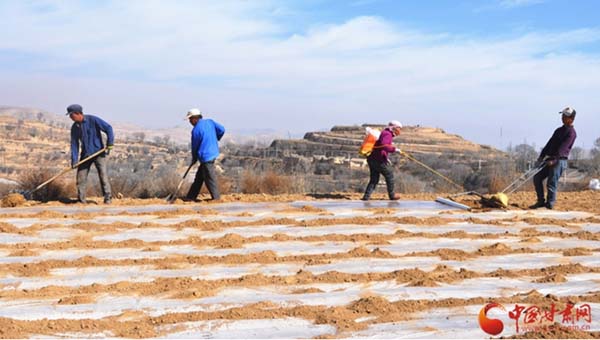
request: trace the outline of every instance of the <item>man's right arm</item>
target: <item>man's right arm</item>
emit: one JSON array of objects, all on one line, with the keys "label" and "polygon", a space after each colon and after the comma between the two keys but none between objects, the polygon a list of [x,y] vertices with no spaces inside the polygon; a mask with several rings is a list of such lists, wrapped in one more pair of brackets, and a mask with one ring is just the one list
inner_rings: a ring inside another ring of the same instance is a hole
[{"label": "man's right arm", "polygon": [[548,155],[549,150],[554,142],[555,142],[555,139],[558,129],[556,129],[552,136],[547,143],[542,149],[538,158],[538,162],[541,162],[544,158],[544,157]]},{"label": "man's right arm", "polygon": [[74,123],[71,128],[71,167],[72,167],[78,162],[79,150],[79,140],[76,129],[76,125]]},{"label": "man's right arm", "polygon": [[192,164],[194,164],[198,159],[198,151],[200,147],[201,141],[201,133],[200,129],[193,129],[192,132],[191,148],[192,154]]}]

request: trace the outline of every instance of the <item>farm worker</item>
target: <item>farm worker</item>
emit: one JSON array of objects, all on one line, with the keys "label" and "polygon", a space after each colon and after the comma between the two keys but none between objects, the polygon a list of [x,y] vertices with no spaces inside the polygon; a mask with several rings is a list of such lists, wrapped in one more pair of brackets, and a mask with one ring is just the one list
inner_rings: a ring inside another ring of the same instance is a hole
[{"label": "farm worker", "polygon": [[[546,165],[533,179],[537,196],[537,202],[533,205],[529,209],[536,209],[542,207],[553,210],[556,200],[558,180],[568,165],[567,160],[577,135],[573,125],[576,114],[576,110],[570,107],[567,107],[558,113],[562,115],[562,120],[563,126],[556,129],[550,139],[542,150],[538,159],[538,164],[545,162]],[[544,193],[543,180],[547,178],[547,197],[545,200]]]},{"label": "farm worker", "polygon": [[107,163],[106,156],[108,156],[114,145],[114,136],[112,126],[100,118],[89,114],[84,115],[82,106],[78,104],[72,104],[67,107],[67,114],[74,122],[71,128],[71,165],[72,167],[77,163],[79,159],[83,159],[103,149],[104,147],[101,132],[105,133],[107,137],[107,150],[98,156],[78,166],[76,179],[78,195],[78,201],[81,203],[86,203],[86,191],[88,174],[93,163],[96,167],[100,181],[105,204],[109,204],[112,202],[111,189],[107,172]]},{"label": "farm worker", "polygon": [[196,173],[195,179],[188,192],[186,199],[195,201],[204,182],[206,186],[213,200],[219,200],[220,196],[215,167],[215,161],[219,154],[219,150],[218,141],[223,137],[225,130],[222,125],[210,119],[204,119],[199,109],[193,108],[188,111],[186,116],[193,128],[191,134],[192,165],[200,160],[200,166]]},{"label": "farm worker", "polygon": [[370,172],[370,180],[367,186],[362,200],[369,200],[372,193],[375,189],[380,179],[380,175],[384,176],[386,182],[388,195],[390,200],[397,200],[401,197],[394,192],[394,178],[393,167],[388,158],[389,154],[396,152],[401,153],[400,149],[393,146],[392,143],[393,138],[400,134],[402,126],[399,121],[394,120],[390,122],[386,128],[381,133],[370,155],[368,156],[367,161]]}]

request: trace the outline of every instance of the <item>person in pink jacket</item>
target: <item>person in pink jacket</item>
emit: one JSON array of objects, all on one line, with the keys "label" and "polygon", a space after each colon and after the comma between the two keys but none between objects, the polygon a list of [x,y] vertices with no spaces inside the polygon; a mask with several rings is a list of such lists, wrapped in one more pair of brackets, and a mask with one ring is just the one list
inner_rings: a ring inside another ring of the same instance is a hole
[{"label": "person in pink jacket", "polygon": [[367,186],[362,200],[369,200],[372,193],[379,182],[380,175],[384,176],[386,183],[388,194],[390,200],[399,200],[399,195],[394,192],[394,178],[393,167],[388,159],[389,155],[395,152],[401,153],[400,149],[393,146],[393,137],[398,136],[400,133],[402,126],[400,122],[396,121],[391,121],[385,129],[381,133],[370,155],[368,156],[367,161],[370,171],[370,180]]}]

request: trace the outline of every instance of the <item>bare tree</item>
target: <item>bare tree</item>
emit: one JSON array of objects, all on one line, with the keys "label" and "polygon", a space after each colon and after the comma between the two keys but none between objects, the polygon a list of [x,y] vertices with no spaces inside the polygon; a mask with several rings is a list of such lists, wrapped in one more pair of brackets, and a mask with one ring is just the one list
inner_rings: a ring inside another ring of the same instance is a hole
[{"label": "bare tree", "polygon": [[145,140],[145,136],[146,137],[144,132],[135,132],[137,133],[133,133],[133,135],[132,135],[135,141],[141,143]]},{"label": "bare tree", "polygon": [[577,161],[578,161],[584,158],[585,156],[585,151],[583,148],[579,147],[573,147],[571,151],[571,156],[572,160]]},{"label": "bare tree", "polygon": [[526,144],[519,144],[513,148],[512,154],[515,159],[518,171],[522,172],[528,170],[530,166],[538,157],[538,153],[533,146]]}]

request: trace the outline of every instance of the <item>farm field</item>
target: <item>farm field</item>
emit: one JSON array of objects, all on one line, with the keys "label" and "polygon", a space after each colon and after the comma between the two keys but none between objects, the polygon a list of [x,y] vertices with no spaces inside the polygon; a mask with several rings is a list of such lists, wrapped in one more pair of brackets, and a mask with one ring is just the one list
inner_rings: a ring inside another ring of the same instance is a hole
[{"label": "farm field", "polygon": [[[545,210],[490,210],[460,211],[428,200],[372,201],[323,199],[282,202],[239,201],[163,204],[160,200],[136,201],[116,205],[38,204],[0,209],[0,338],[53,337],[214,338],[480,338],[492,336],[480,328],[477,314],[490,302],[500,303],[507,310],[493,309],[487,317],[500,319],[505,326],[500,336],[524,335],[527,326],[548,324],[525,321],[525,312],[516,320],[507,315],[517,307],[557,308],[554,323],[572,328],[538,329],[530,336],[573,337],[597,337],[600,331],[597,313],[600,309],[600,217],[595,209]],[[573,308],[573,323],[564,323],[562,313],[570,304]],[[588,319],[582,312],[586,308],[592,312]]]}]

